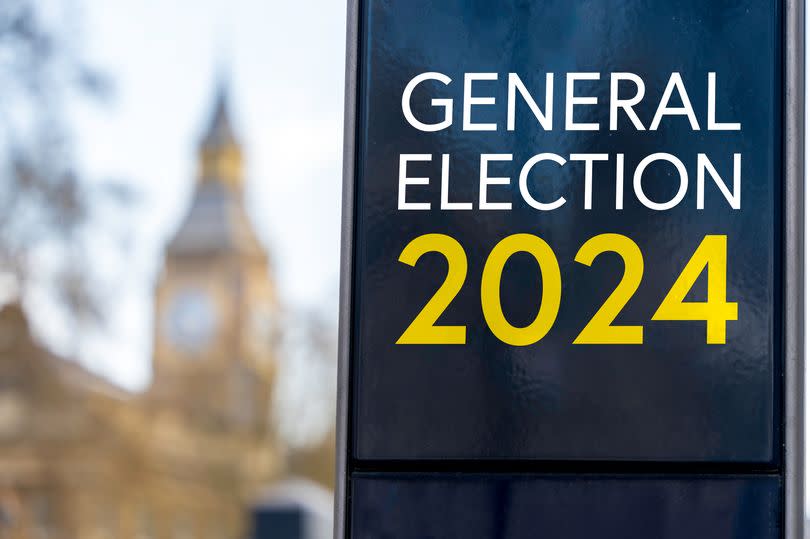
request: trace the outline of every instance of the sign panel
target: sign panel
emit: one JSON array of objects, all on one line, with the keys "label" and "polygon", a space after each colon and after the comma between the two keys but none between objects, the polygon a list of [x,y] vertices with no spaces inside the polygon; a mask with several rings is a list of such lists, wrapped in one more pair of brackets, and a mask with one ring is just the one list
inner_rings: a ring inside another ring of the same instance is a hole
[{"label": "sign panel", "polygon": [[[791,264],[785,223],[791,220],[786,107],[788,47],[784,24],[790,6],[778,1],[678,2],[515,0],[503,1],[366,0],[354,8],[356,65],[350,63],[352,113],[348,144],[350,213],[344,275],[344,445],[340,448],[344,498],[338,529],[348,537],[470,537],[450,523],[479,506],[477,519],[506,526],[498,511],[515,515],[514,530],[488,533],[486,537],[529,537],[532,524],[556,537],[574,507],[599,509],[595,499],[618,496],[618,523],[652,495],[663,508],[682,503],[697,515],[692,527],[669,528],[673,515],[616,528],[625,537],[777,537],[784,514],[786,395],[795,391],[786,361],[786,265]],[[591,537],[605,519],[593,517],[580,535]],[[608,471],[622,477],[611,479],[579,475]],[[702,504],[705,498],[723,499],[723,509]],[[428,492],[437,502],[424,505]]]},{"label": "sign panel", "polygon": [[402,537],[534,539],[538,537],[585,539],[597,537],[632,539],[737,538],[775,539],[781,535],[776,525],[780,510],[780,484],[776,477],[724,477],[708,479],[697,477],[655,477],[635,478],[560,476],[542,478],[504,475],[487,476],[473,475],[462,477],[381,475],[361,473],[352,479],[354,538]]}]

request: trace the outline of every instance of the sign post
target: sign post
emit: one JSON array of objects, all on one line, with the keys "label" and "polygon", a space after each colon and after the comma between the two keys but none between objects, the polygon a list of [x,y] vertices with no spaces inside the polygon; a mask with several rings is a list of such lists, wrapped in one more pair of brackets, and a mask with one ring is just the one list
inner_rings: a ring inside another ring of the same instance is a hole
[{"label": "sign post", "polygon": [[801,539],[803,531],[803,3],[792,0],[713,2],[682,0],[652,4],[638,0],[457,2],[428,0],[366,0],[349,2],[347,67],[336,538],[624,538]]}]

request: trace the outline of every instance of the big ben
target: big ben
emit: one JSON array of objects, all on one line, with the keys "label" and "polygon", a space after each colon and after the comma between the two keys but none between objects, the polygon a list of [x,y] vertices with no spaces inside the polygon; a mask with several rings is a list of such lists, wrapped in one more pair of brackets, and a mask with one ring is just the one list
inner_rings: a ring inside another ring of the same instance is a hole
[{"label": "big ben", "polygon": [[201,427],[260,436],[269,428],[269,394],[275,371],[273,347],[273,329],[278,307],[276,293],[269,275],[268,259],[251,226],[244,204],[243,155],[231,122],[225,85],[220,83],[211,120],[199,146],[196,184],[189,210],[166,249],[164,270],[156,289],[154,375],[153,394],[156,399],[184,411],[186,421]]}]

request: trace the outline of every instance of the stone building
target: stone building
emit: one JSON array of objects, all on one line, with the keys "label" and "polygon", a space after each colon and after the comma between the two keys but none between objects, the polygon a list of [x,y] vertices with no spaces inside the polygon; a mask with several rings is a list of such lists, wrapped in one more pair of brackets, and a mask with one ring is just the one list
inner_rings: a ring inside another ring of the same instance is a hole
[{"label": "stone building", "polygon": [[[0,539],[91,538],[151,539],[234,539],[246,537],[249,507],[257,491],[285,473],[283,450],[271,427],[269,403],[276,369],[273,328],[278,305],[266,253],[254,234],[243,204],[242,152],[229,118],[226,91],[220,87],[210,123],[199,147],[198,179],[188,213],[166,249],[164,268],[156,288],[152,387],[140,394],[131,394],[50,353],[32,339],[23,311],[18,305],[7,305],[0,314]],[[289,459],[328,481],[332,453],[328,449],[303,459]]]}]

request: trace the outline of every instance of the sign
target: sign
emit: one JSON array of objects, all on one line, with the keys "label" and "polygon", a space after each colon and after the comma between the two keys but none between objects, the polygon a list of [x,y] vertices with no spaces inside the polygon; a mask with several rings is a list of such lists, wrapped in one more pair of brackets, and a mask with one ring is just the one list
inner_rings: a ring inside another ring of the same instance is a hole
[{"label": "sign", "polygon": [[628,1],[502,1],[369,0],[350,6],[342,327],[338,537],[614,537],[799,538],[801,510],[797,403],[802,401],[797,311],[801,305],[797,140],[801,102],[790,91],[798,82],[796,5],[782,2]]}]

